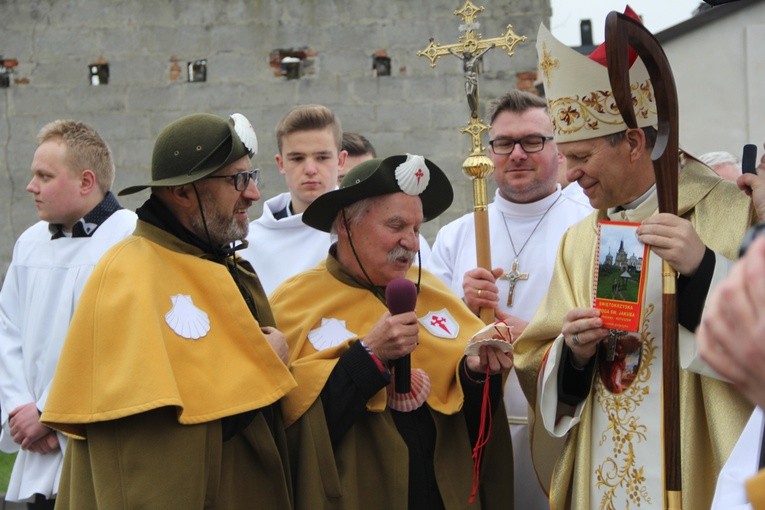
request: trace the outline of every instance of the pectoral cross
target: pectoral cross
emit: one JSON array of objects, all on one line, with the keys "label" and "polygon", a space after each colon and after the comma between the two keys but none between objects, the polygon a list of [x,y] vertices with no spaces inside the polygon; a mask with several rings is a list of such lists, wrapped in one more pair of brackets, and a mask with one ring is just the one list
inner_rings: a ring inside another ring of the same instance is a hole
[{"label": "pectoral cross", "polygon": [[526,273],[520,273],[518,270],[518,259],[514,259],[511,266],[511,270],[500,277],[500,278],[508,280],[509,284],[509,289],[507,302],[507,306],[512,306],[513,302],[514,290],[516,285],[518,281],[523,280],[527,280],[530,274]]},{"label": "pectoral cross", "polygon": [[619,338],[626,333],[623,331],[614,329],[610,329],[609,334],[607,346],[607,355],[606,357],[607,361],[614,361],[616,356],[616,349]]}]

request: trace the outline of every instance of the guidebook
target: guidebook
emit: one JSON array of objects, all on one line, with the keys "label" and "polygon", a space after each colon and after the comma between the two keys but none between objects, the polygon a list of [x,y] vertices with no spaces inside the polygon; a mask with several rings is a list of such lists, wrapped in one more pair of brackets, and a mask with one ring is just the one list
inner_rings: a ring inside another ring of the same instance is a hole
[{"label": "guidebook", "polygon": [[602,220],[598,222],[598,238],[594,284],[594,307],[600,310],[605,328],[637,333],[639,329],[648,259],[648,246],[638,241],[636,233],[637,223]]}]

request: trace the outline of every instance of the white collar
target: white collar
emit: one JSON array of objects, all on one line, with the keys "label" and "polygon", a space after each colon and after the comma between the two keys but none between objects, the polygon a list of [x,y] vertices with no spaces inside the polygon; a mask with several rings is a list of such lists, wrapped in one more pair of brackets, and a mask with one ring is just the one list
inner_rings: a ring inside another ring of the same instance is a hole
[{"label": "white collar", "polygon": [[495,193],[494,203],[498,211],[502,214],[507,216],[526,217],[532,218],[537,217],[545,213],[561,195],[561,189],[560,184],[556,184],[556,190],[551,194],[536,201],[528,203],[518,203],[512,202],[504,198],[499,193],[497,189]]}]

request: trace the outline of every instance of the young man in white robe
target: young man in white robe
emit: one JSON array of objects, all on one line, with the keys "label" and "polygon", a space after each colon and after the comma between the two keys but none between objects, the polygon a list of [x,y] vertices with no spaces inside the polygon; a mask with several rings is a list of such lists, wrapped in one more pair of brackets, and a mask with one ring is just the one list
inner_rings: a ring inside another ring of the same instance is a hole
[{"label": "young man in white robe", "polygon": [[251,223],[247,239],[249,246],[241,252],[243,257],[252,263],[258,274],[266,294],[270,294],[282,281],[314,266],[325,258],[330,245],[330,238],[328,234],[311,228],[302,222],[302,213],[316,198],[336,188],[338,170],[344,165],[347,152],[341,149],[342,128],[340,120],[327,107],[320,105],[302,105],[292,108],[281,120],[275,129],[279,153],[274,156],[280,173],[284,176],[288,190],[264,202],[262,215]]},{"label": "young man in white robe", "polygon": [[120,207],[110,189],[114,179],[115,169],[110,148],[92,127],[70,120],[58,120],[45,125],[38,134],[38,144],[31,166],[32,177],[25,189],[33,195],[40,221],[22,233],[15,245],[12,260],[0,292],[0,405],[2,411],[2,432],[0,436],[0,449],[6,452],[18,452],[6,495],[7,501],[26,501],[32,509],[54,508],[66,439],[38,421],[44,406],[72,314],[86,280],[103,253],[134,230],[137,215]]},{"label": "young man in white robe", "polygon": [[[488,207],[493,272],[476,266],[476,251],[474,214],[470,213],[442,227],[437,235],[427,267],[465,301],[476,315],[481,307],[494,309],[498,318],[507,320],[513,327],[513,335],[517,337],[531,318],[549,285],[559,240],[568,227],[591,213],[591,208],[562,194],[558,179],[559,159],[545,100],[527,92],[514,90],[495,100],[490,109],[490,146],[487,153],[496,167],[493,173],[497,188],[494,200]],[[528,403],[520,388],[516,374],[512,369],[506,383],[504,396],[513,442],[515,497],[515,507],[540,510],[549,508],[549,502],[532,466],[528,425]],[[512,284],[507,277],[514,272],[522,274],[521,279]]]}]

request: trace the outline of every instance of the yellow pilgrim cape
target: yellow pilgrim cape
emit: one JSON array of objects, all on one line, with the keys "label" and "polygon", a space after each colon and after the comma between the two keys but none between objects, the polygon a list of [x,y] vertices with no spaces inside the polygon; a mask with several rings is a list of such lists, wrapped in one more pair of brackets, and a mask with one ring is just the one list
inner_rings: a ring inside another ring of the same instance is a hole
[{"label": "yellow pilgrim cape", "polygon": [[[289,426],[301,417],[318,397],[340,356],[356,341],[372,328],[387,308],[370,290],[340,281],[327,269],[328,265],[340,266],[331,255],[315,268],[288,280],[278,287],[269,298],[280,329],[287,337],[290,349],[291,370],[299,386],[282,401],[285,425]],[[420,324],[419,344],[411,355],[411,367],[423,369],[430,376],[431,390],[426,403],[434,410],[446,415],[457,413],[462,408],[463,394],[457,370],[468,339],[484,325],[450,289],[431,273],[424,270],[415,312],[420,320],[445,309],[460,328],[454,338],[437,337]],[[317,350],[308,338],[310,332],[322,326],[323,320],[330,319],[345,321],[344,326],[353,335],[328,348]],[[367,409],[373,412],[383,411],[387,405],[385,387],[368,402]],[[407,277],[416,283],[418,268],[413,265]]]},{"label": "yellow pilgrim cape", "polygon": [[[117,419],[166,406],[176,406],[179,424],[197,424],[264,407],[277,401],[296,385],[288,370],[267,342],[226,267],[222,264],[203,259],[203,252],[140,220],[134,235],[116,245],[100,260],[87,283],[72,320],[41,420],[45,424],[78,439],[85,438],[85,424]],[[209,319],[209,332],[196,339],[183,337],[171,328],[167,317],[177,296],[189,296],[197,313],[204,312]],[[258,302],[261,317],[271,323],[272,317],[257,277],[239,266],[240,275]]]},{"label": "yellow pilgrim cape", "polygon": [[[597,220],[606,218],[606,211],[595,211],[592,215],[571,227],[561,241],[550,288],[531,322],[514,345],[515,365],[523,389],[531,405],[532,433],[532,457],[541,481],[550,488],[551,508],[556,510],[598,507],[596,501],[589,502],[590,485],[596,474],[590,471],[597,463],[590,458],[591,444],[602,439],[590,435],[593,420],[592,415],[598,407],[593,390],[585,401],[581,421],[564,437],[565,443],[548,435],[539,417],[538,382],[543,361],[560,333],[565,314],[574,307],[592,307],[593,277],[596,244]],[[717,474],[730,453],[751,412],[751,406],[730,384],[681,369],[680,377],[682,492],[683,506],[687,508],[709,508]],[[724,182],[709,169],[692,159],[684,157],[679,179],[679,214],[691,222],[706,246],[729,259],[735,258],[742,237],[753,218],[750,200],[732,184]],[[660,304],[652,315],[661,319]],[[693,335],[680,326],[680,335]],[[651,506],[661,507],[661,501],[652,501]],[[660,469],[662,459],[656,458],[656,468]],[[656,200],[654,192],[653,208],[656,213]],[[661,377],[660,371],[651,377]]]}]

